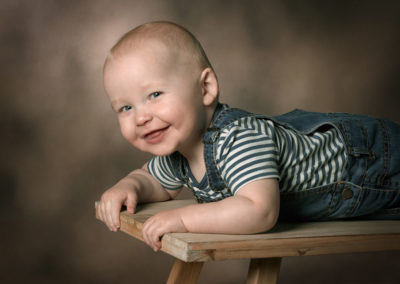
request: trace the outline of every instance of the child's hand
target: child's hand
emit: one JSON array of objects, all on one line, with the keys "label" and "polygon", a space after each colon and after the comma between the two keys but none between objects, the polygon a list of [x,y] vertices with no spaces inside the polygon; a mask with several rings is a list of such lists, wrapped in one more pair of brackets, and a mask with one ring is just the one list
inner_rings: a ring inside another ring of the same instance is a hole
[{"label": "child's hand", "polygon": [[142,232],[144,240],[154,251],[158,251],[161,247],[161,237],[166,233],[174,232],[175,233],[179,233],[188,232],[182,220],[179,208],[171,210],[163,211],[155,215],[150,218],[144,223]]},{"label": "child's hand", "polygon": [[97,212],[100,220],[106,224],[110,231],[117,231],[120,227],[120,220],[119,216],[122,205],[126,205],[128,212],[133,214],[135,210],[138,198],[136,191],[132,187],[127,185],[122,182],[119,182],[113,187],[104,192],[99,203],[97,207]]}]

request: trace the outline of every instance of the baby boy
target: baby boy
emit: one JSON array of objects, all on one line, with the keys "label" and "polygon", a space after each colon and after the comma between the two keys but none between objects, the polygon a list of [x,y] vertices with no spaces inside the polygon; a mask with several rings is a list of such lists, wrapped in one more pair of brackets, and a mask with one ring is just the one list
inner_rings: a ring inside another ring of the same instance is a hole
[{"label": "baby boy", "polygon": [[221,104],[218,100],[219,93],[217,77],[201,45],[189,31],[173,23],[165,22],[152,22],[138,27],[125,34],[110,51],[104,66],[104,86],[113,108],[117,115],[123,137],[136,148],[156,156],[141,168],[133,171],[104,193],[97,208],[99,218],[114,232],[120,228],[119,212],[124,204],[130,213],[135,213],[136,203],[163,201],[176,197],[184,186],[191,189],[199,203],[182,208],[160,212],[147,220],[143,228],[143,238],[155,251],[161,248],[160,238],[167,232],[180,232],[246,234],[267,231],[275,225],[279,216],[287,219],[320,220],[365,216],[400,216],[400,185],[400,155],[390,150],[390,146],[400,142],[400,127],[390,121],[343,114],[321,114],[297,110],[289,114],[276,117],[256,115]]}]

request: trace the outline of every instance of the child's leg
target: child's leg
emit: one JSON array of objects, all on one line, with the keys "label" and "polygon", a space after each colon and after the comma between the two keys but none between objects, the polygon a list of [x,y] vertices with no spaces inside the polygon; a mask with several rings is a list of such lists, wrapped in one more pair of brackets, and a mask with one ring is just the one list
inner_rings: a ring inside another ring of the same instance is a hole
[{"label": "child's leg", "polygon": [[349,218],[364,216],[369,218],[390,219],[400,219],[400,125],[386,120],[381,120],[365,116],[353,116],[342,120],[340,125],[342,133],[345,139],[348,151],[347,164],[341,180],[333,184],[304,190],[300,192],[281,193],[281,219],[307,220],[327,220]]},{"label": "child's leg", "polygon": [[384,208],[367,217],[374,219],[400,219],[400,125],[388,120],[383,120],[382,123],[387,132],[388,145],[388,149],[386,149],[388,152],[387,156],[389,160],[386,178],[385,176],[381,182],[383,188],[388,188],[394,191],[389,197],[388,202]]},{"label": "child's leg", "polygon": [[388,120],[377,120],[379,123],[379,127],[370,127],[367,129],[369,146],[372,149],[373,157],[368,160],[360,196],[360,206],[354,210],[360,212],[368,211],[368,208],[376,208],[375,211],[369,214],[355,214],[358,215],[365,215],[366,218],[373,219],[400,219],[400,125]]}]

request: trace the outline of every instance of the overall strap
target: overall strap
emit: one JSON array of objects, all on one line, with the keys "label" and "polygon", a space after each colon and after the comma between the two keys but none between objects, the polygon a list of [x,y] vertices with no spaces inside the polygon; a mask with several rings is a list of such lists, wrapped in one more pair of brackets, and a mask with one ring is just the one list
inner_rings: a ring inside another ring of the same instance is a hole
[{"label": "overall strap", "polygon": [[217,191],[223,190],[226,186],[220,175],[216,165],[215,156],[216,152],[217,144],[215,143],[219,137],[221,130],[225,127],[237,120],[245,117],[253,115],[252,113],[242,110],[234,108],[225,107],[219,103],[213,116],[211,126],[207,130],[203,137],[204,149],[204,155],[206,170],[207,177],[209,185],[212,190]]}]

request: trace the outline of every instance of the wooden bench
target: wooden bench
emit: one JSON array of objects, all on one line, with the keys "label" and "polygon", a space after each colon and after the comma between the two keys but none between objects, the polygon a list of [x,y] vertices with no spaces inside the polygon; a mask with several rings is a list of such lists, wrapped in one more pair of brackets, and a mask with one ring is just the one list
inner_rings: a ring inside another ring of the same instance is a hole
[{"label": "wooden bench", "polygon": [[[199,275],[204,262],[212,260],[243,259],[251,259],[246,283],[277,283],[281,259],[287,256],[301,256],[394,250],[400,250],[400,221],[332,221],[326,222],[279,223],[267,233],[248,235],[198,234],[188,233],[168,233],[162,239],[162,250],[176,258],[170,273],[167,283],[195,283]],[[143,223],[150,217],[160,211],[180,207],[194,203],[194,200],[174,200],[170,201],[145,204],[138,206],[136,213],[132,215],[125,211],[120,214],[122,231],[138,239],[143,241],[141,232]]]}]

